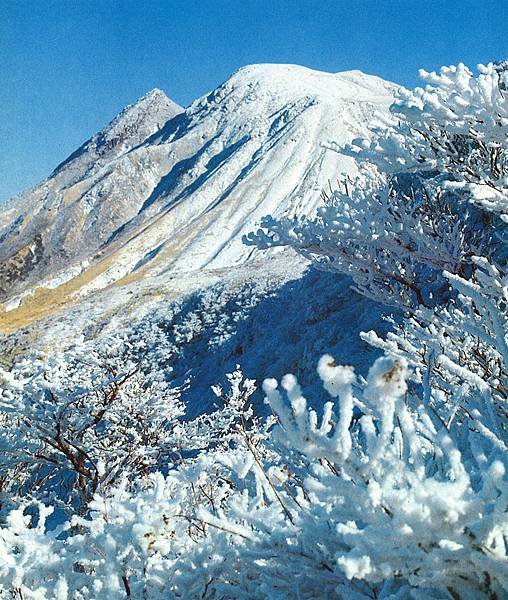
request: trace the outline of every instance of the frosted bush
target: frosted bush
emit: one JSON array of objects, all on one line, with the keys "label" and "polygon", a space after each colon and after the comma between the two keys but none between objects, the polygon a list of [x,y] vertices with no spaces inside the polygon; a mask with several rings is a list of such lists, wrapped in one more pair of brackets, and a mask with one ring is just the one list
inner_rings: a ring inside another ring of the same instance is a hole
[{"label": "frosted bush", "polygon": [[446,185],[448,189],[465,191],[472,201],[490,211],[497,212],[506,220],[508,216],[508,156],[506,143],[508,135],[508,71],[505,66],[491,63],[485,66],[479,64],[477,76],[465,65],[442,67],[439,73],[420,70],[420,76],[427,84],[425,88],[416,88],[413,92],[401,91],[399,100],[391,109],[401,120],[401,124],[379,133],[378,139],[371,143],[361,140],[355,140],[349,150],[352,155],[374,162],[385,172],[392,173],[412,171],[438,171],[452,176]]},{"label": "frosted bush", "polygon": [[394,357],[408,361],[415,370],[414,380],[417,389],[421,388],[426,402],[432,409],[432,416],[449,429],[453,427],[467,435],[467,430],[480,431],[492,441],[493,447],[504,453],[508,444],[508,281],[507,276],[485,259],[476,257],[475,262],[478,268],[472,280],[467,280],[447,273],[451,284],[457,292],[456,300],[436,310],[420,309],[389,333],[384,340],[371,331],[361,335],[366,341]]},{"label": "frosted bush", "polygon": [[456,204],[448,197],[440,196],[440,202],[433,205],[427,187],[416,180],[406,182],[406,190],[402,190],[398,181],[393,180],[389,185],[380,187],[379,178],[368,175],[357,181],[348,193],[338,190],[328,196],[325,204],[313,218],[303,216],[276,220],[269,215],[260,221],[263,228],[245,238],[246,243],[262,248],[280,245],[291,246],[321,269],[349,274],[358,292],[383,303],[401,307],[430,306],[447,297],[447,286],[442,274],[443,269],[455,273],[464,272],[472,255],[479,251],[482,236],[481,231],[472,231],[467,228],[467,215],[460,216]]},{"label": "frosted bush", "polygon": [[43,493],[71,503],[86,503],[97,489],[111,485],[127,473],[132,477],[158,469],[167,462],[169,453],[176,447],[180,432],[179,419],[183,414],[183,407],[178,398],[178,393],[163,381],[151,380],[134,364],[108,358],[86,347],[44,359],[24,359],[10,372],[0,371],[3,382],[0,398],[0,467],[4,480],[3,488],[12,494]]},{"label": "frosted bush", "polygon": [[431,307],[449,300],[449,287],[441,275],[444,270],[467,278],[475,268],[471,258],[476,255],[493,257],[506,265],[506,222],[508,218],[508,123],[507,70],[491,64],[480,68],[477,78],[464,65],[443,68],[440,75],[420,73],[429,84],[425,89],[418,88],[412,92],[402,91],[399,100],[391,109],[401,118],[397,126],[375,130],[375,141],[355,140],[349,147],[338,149],[360,159],[362,175],[358,180],[325,196],[325,204],[314,218],[304,216],[277,219],[267,216],[261,222],[261,229],[244,237],[245,243],[263,248],[282,245],[290,246],[322,268],[349,274],[360,292],[386,304],[400,305],[411,309],[418,305]]},{"label": "frosted bush", "polygon": [[21,507],[11,512],[0,535],[0,546],[4,560],[0,570],[0,590],[18,592],[25,598],[185,597],[284,598],[352,597],[357,598],[499,598],[508,593],[508,576],[505,539],[508,534],[508,487],[505,480],[505,461],[492,455],[492,440],[480,433],[475,439],[488,457],[480,467],[469,462],[451,431],[436,428],[424,404],[412,406],[407,397],[408,367],[404,361],[381,357],[371,368],[361,395],[353,390],[356,379],[352,368],[337,366],[330,356],[323,356],[318,365],[319,376],[333,400],[325,404],[321,418],[308,406],[295,378],[289,374],[281,381],[287,404],[274,380],[265,381],[264,390],[278,423],[271,419],[265,424],[253,418],[247,402],[253,384],[242,382],[238,372],[231,377],[232,391],[227,396],[233,427],[225,445],[173,466],[167,475],[155,474],[134,486],[121,484],[106,494],[96,493],[86,516],[77,516],[55,530],[45,530],[44,521],[49,510],[38,503],[37,515],[28,516]]},{"label": "frosted bush", "polygon": [[[308,413],[313,436],[302,425],[308,417],[296,387],[289,393],[297,426],[289,428],[303,451],[330,461],[339,474],[357,485],[364,463],[374,469],[366,481],[380,502],[387,482],[394,481],[393,496],[403,503],[387,509],[389,520],[403,515],[403,531],[424,536],[421,524],[411,523],[405,510],[431,516],[427,528],[433,547],[467,552],[459,561],[470,566],[453,581],[444,581],[437,597],[499,597],[506,594],[505,561],[506,494],[508,291],[506,276],[507,168],[507,74],[505,65],[480,66],[478,77],[463,65],[441,69],[440,75],[420,73],[429,84],[426,88],[402,93],[392,110],[400,119],[399,125],[378,131],[375,141],[356,140],[344,151],[362,161],[363,177],[324,197],[325,204],[315,217],[265,218],[259,231],[246,237],[245,242],[263,248],[287,244],[321,268],[350,275],[357,290],[383,303],[405,307],[406,319],[383,340],[371,331],[362,338],[381,349],[397,364],[412,366],[403,405],[386,402],[375,426],[369,420],[369,402],[356,405],[358,425],[355,441],[368,447],[357,473],[335,465],[334,447],[348,455],[355,443],[337,434],[344,429],[341,411],[334,435],[323,437],[323,431],[331,430],[326,411],[319,429],[315,413]],[[389,581],[401,573],[389,565],[390,543],[395,538],[398,557],[405,553],[406,537],[370,530],[365,502],[363,521],[340,528],[349,535],[351,554],[340,559],[348,576],[361,579],[380,578],[384,567]],[[418,543],[411,549],[410,536],[407,541],[415,563],[404,575],[410,585],[427,586],[419,577],[437,578],[444,563],[452,573],[456,567],[451,554],[440,558],[424,544],[426,557],[420,555]],[[475,532],[466,544],[469,533],[489,522],[503,525],[484,539],[497,541],[478,546]],[[496,591],[490,589],[492,571],[482,572],[483,556],[494,557],[492,565],[500,568]],[[382,442],[388,440],[407,464],[381,466],[390,454]],[[491,493],[490,499],[497,507],[490,517],[477,502]],[[387,559],[383,568],[373,557],[374,548]],[[436,539],[452,523],[449,539]],[[384,470],[383,480],[375,478],[375,466]],[[391,417],[397,420],[398,428],[386,429]],[[351,398],[342,401],[351,415]],[[405,478],[414,468],[409,488]],[[419,594],[405,590],[401,597]],[[374,539],[370,553],[365,550]]]}]

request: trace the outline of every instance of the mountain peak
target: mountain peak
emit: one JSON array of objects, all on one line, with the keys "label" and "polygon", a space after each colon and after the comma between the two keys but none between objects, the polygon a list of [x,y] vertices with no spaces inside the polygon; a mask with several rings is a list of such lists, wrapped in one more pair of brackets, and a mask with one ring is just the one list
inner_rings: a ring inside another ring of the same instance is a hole
[{"label": "mountain peak", "polygon": [[134,103],[127,106],[105,127],[88,140],[55,169],[53,176],[65,173],[68,185],[78,180],[81,176],[90,174],[90,168],[96,169],[143,143],[146,139],[162,128],[166,122],[184,110],[181,106],[172,101],[162,90],[155,88]]},{"label": "mountain peak", "polygon": [[84,296],[126,276],[139,277],[141,272],[155,275],[170,270],[176,272],[204,268],[225,268],[249,260],[253,251],[242,244],[242,235],[252,230],[263,215],[312,214],[320,202],[319,190],[329,181],[345,174],[356,174],[354,160],[327,149],[323,142],[331,141],[340,147],[357,137],[367,137],[371,123],[390,117],[388,107],[393,101],[394,85],[356,71],[334,74],[288,64],[260,64],[244,67],[216,89],[198,99],[185,112],[159,89],[153,89],[129,106],[63,163],[51,177],[25,196],[10,213],[2,232],[5,258],[0,255],[0,296],[7,297],[48,281],[76,280],[72,285]]},{"label": "mountain peak", "polygon": [[166,122],[184,110],[183,108],[174,102],[159,88],[154,88],[134,103],[126,107],[102,130],[90,140],[98,147],[102,144],[115,147],[120,143],[123,147],[125,151],[140,144],[151,135],[162,128]]},{"label": "mountain peak", "polygon": [[231,89],[254,88],[266,90],[270,95],[284,98],[308,96],[324,99],[335,99],[340,98],[363,101],[374,101],[388,97],[392,97],[398,86],[381,78],[369,75],[357,70],[335,73],[325,72],[294,64],[262,63],[248,65],[239,69],[225,82],[224,86]]},{"label": "mountain peak", "polygon": [[165,92],[159,88],[155,88],[142,96],[134,103],[125,107],[119,114],[110,124],[111,125],[116,121],[130,113],[141,110],[145,111],[162,110],[168,110],[178,112],[185,110],[182,107],[169,98]]},{"label": "mountain peak", "polygon": [[137,104],[143,100],[152,99],[156,99],[160,101],[167,102],[173,102],[167,95],[164,91],[159,88],[154,88],[148,92],[139,99],[135,104]]}]

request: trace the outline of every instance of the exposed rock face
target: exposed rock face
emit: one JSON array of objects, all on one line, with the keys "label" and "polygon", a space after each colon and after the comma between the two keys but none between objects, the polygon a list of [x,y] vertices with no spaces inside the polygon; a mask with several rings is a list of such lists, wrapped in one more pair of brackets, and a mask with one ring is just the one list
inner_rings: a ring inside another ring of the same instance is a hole
[{"label": "exposed rock face", "polygon": [[242,245],[241,236],[255,228],[261,215],[314,211],[320,199],[319,190],[346,173],[354,174],[356,168],[353,160],[324,148],[323,142],[332,141],[342,145],[355,137],[369,135],[368,129],[377,119],[386,119],[397,86],[357,71],[329,74],[291,65],[254,65],[240,70],[216,90],[197,100],[185,111],[173,103],[160,90],[154,90],[121,114],[61,164],[48,179],[9,204],[0,224],[0,299],[4,300],[38,286],[54,288],[76,277],[72,292],[83,296],[125,277],[132,278],[206,268],[227,268],[250,259],[253,250]]},{"label": "exposed rock face", "polygon": [[105,165],[143,143],[150,136],[161,129],[169,120],[179,113],[184,109],[169,99],[164,92],[158,89],[154,89],[139,100],[133,105],[127,107],[110,123],[86,142],[55,169],[50,178],[57,180],[60,186],[68,187],[76,182],[97,172]]},{"label": "exposed rock face", "polygon": [[110,234],[135,214],[155,181],[139,167],[135,159],[128,157],[129,153],[143,142],[183,109],[169,99],[162,91],[155,89],[133,105],[126,108],[107,126],[85,143],[54,171],[48,179],[9,203],[0,223],[0,295],[5,297],[9,290],[18,288],[26,281],[36,282],[40,278],[55,272],[84,257],[91,255],[106,241]]}]

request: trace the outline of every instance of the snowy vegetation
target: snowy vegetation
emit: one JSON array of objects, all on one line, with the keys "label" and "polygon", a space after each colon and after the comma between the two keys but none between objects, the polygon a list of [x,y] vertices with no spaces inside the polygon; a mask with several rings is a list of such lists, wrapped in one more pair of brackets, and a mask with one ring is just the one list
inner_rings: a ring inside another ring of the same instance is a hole
[{"label": "snowy vegetation", "polygon": [[51,359],[24,358],[10,372],[0,371],[3,383],[0,401],[0,557],[0,596],[28,599],[175,598],[301,598],[494,600],[508,596],[508,487],[507,474],[508,414],[508,287],[506,242],[508,217],[508,73],[503,65],[487,65],[475,75],[463,65],[423,75],[427,88],[403,93],[392,109],[399,123],[376,131],[376,141],[355,140],[346,150],[361,162],[360,178],[325,196],[325,204],[314,217],[265,218],[259,231],[244,240],[258,247],[290,246],[322,269],[348,275],[359,292],[405,313],[384,338],[367,331],[361,337],[384,354],[372,364],[365,379],[327,355],[316,357],[317,372],[329,401],[308,403],[294,375],[264,381],[262,388],[271,415],[265,418],[252,401],[257,386],[237,369],[229,375],[227,388],[213,387],[217,407],[202,416],[185,417],[180,390],[170,383],[162,329],[155,353],[145,352],[141,341],[119,339],[105,347],[89,342]]}]

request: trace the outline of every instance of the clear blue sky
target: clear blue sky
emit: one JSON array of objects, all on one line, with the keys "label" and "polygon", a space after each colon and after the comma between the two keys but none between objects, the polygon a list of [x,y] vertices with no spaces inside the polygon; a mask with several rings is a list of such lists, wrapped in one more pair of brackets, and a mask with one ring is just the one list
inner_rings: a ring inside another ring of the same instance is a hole
[{"label": "clear blue sky", "polygon": [[461,61],[470,65],[508,57],[508,0],[315,0],[215,0],[187,1],[167,0],[0,0],[0,201],[45,178],[55,166],[124,107],[154,87],[160,87],[174,100],[184,105],[226,80],[239,66],[259,62],[293,63],[332,72],[356,68],[411,87],[417,84],[417,68],[433,69]]}]

